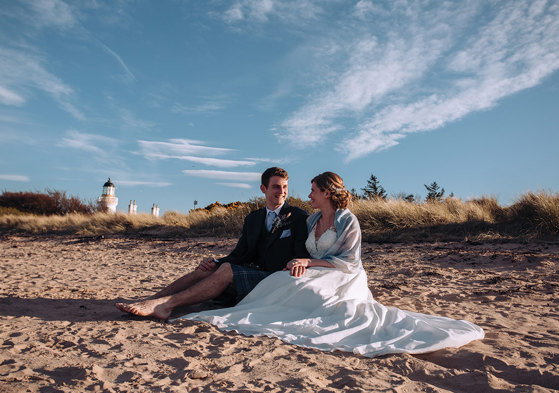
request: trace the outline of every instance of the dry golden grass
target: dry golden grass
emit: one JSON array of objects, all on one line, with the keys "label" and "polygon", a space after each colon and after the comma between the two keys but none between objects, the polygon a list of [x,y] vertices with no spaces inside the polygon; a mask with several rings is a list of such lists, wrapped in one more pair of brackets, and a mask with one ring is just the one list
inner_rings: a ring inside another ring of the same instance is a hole
[{"label": "dry golden grass", "polygon": [[[364,240],[384,242],[454,240],[487,241],[494,240],[532,240],[536,239],[559,240],[559,194],[545,192],[529,193],[525,194],[509,207],[501,207],[494,198],[486,197],[465,201],[455,198],[447,198],[440,202],[414,203],[401,200],[356,200],[350,208],[360,221]],[[20,232],[34,234],[75,234],[83,236],[114,234],[163,237],[190,236],[239,236],[244,218],[250,211],[263,206],[263,199],[254,199],[235,208],[214,207],[211,211],[199,209],[188,214],[168,212],[159,218],[146,214],[133,215],[96,213],[92,215],[70,214],[62,216],[42,216],[15,214],[9,211],[0,214],[0,231],[6,233]],[[297,198],[290,198],[290,203],[310,211],[309,203]]]},{"label": "dry golden grass", "polygon": [[154,216],[143,214],[132,216],[121,213],[114,214],[102,213],[96,213],[92,215],[74,214],[68,214],[63,216],[53,215],[49,216],[25,215],[6,215],[0,216],[0,228],[35,234],[46,234],[53,233],[87,235],[95,235],[111,233],[123,233],[129,230],[139,229],[152,226],[161,225],[162,221]]},{"label": "dry golden grass", "polygon": [[456,198],[448,198],[440,202],[413,203],[402,200],[358,200],[353,205],[352,210],[359,220],[363,232],[364,238],[370,241],[399,241],[415,239],[435,240],[441,236],[448,240],[457,237],[466,238],[469,233],[468,228],[482,223],[488,225],[495,224],[502,215],[503,210],[494,199],[485,197],[483,199],[464,202]]},{"label": "dry golden grass", "polygon": [[354,203],[351,209],[358,218],[363,232],[363,238],[369,241],[468,240],[472,241],[507,240],[557,239],[559,232],[559,194],[544,192],[533,193],[529,192],[509,207],[501,207],[495,198],[486,197],[465,201],[455,198],[447,198],[439,202],[413,203],[401,200],[359,200]]}]

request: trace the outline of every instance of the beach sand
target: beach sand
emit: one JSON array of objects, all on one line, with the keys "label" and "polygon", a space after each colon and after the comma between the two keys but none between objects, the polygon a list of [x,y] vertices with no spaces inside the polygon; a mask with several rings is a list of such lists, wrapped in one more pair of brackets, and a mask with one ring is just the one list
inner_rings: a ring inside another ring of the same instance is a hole
[{"label": "beach sand", "polygon": [[51,237],[5,236],[0,239],[0,392],[83,392],[87,391],[142,392],[302,392],[505,392],[559,392],[559,245],[546,243],[518,244],[425,243],[411,244],[363,244],[363,261],[374,297],[383,304],[419,312],[469,320],[481,326],[487,337],[457,349],[447,349],[424,355],[401,354],[370,358],[339,352],[325,352],[288,345],[275,338],[247,337],[198,322],[182,321],[171,324],[124,315],[114,307],[114,302],[142,298],[195,267],[202,255],[226,255],[237,240],[208,238],[176,240],[106,237]]}]

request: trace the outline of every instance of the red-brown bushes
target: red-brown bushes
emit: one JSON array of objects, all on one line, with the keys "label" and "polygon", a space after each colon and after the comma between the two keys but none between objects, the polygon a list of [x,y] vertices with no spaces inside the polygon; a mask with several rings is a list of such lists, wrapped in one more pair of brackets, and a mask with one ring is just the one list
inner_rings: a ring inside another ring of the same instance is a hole
[{"label": "red-brown bushes", "polygon": [[78,197],[72,196],[68,197],[64,191],[52,190],[47,189],[46,193],[30,192],[3,192],[0,196],[0,207],[15,209],[20,212],[41,215],[64,215],[70,213],[92,214],[99,209],[91,203],[87,204],[83,203]]}]

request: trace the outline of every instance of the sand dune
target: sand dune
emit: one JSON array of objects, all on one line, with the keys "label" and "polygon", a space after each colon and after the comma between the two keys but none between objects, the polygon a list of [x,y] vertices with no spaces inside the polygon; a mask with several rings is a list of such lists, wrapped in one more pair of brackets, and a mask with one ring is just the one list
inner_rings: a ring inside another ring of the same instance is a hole
[{"label": "sand dune", "polygon": [[171,392],[233,391],[238,392],[354,392],[377,391],[404,392],[427,391],[500,392],[505,391],[542,392],[559,390],[559,264],[559,245],[542,243],[526,244],[476,244],[454,243],[418,244],[363,244],[363,259],[373,294],[381,303],[415,311],[469,320],[484,328],[487,337],[459,349],[447,349],[424,355],[391,355],[373,359],[340,352],[324,352],[287,345],[277,339],[245,336],[220,331],[211,325],[188,321],[171,324],[122,315],[113,305],[117,301],[141,298],[194,267],[204,254],[223,255],[234,246],[235,240],[206,238],[174,241],[121,238],[33,237],[6,236],[0,239],[0,392],[152,391]]}]

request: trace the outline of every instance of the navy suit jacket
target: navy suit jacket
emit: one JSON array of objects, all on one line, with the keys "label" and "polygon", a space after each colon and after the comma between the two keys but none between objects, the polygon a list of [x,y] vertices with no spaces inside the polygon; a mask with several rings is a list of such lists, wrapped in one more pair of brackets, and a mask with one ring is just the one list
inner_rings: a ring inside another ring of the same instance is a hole
[{"label": "navy suit jacket", "polygon": [[[279,213],[280,217],[291,214],[282,227],[267,236],[262,231],[266,231],[265,226],[266,208],[259,209],[250,213],[245,219],[242,234],[235,248],[228,256],[219,259],[219,263],[225,262],[238,265],[247,266],[270,272],[281,271],[292,258],[307,258],[309,255],[306,249],[305,244],[307,237],[306,219],[309,215],[303,210],[285,203]],[[265,245],[259,244],[265,239]]]}]

